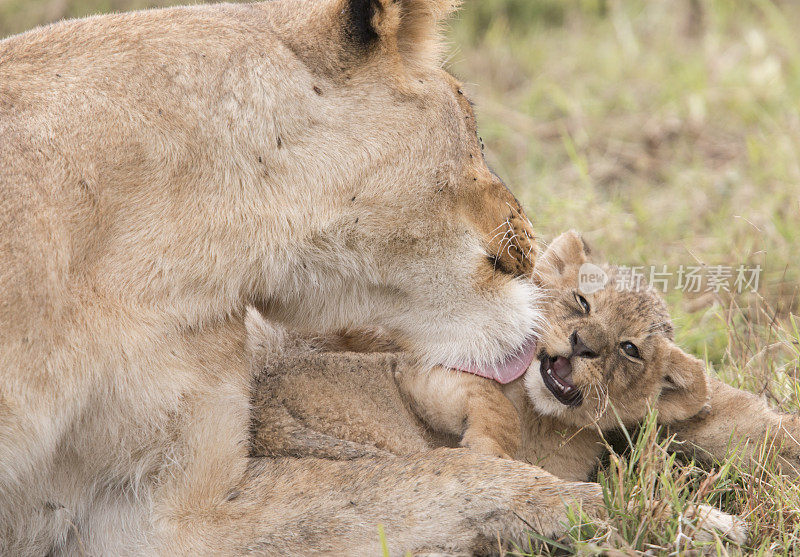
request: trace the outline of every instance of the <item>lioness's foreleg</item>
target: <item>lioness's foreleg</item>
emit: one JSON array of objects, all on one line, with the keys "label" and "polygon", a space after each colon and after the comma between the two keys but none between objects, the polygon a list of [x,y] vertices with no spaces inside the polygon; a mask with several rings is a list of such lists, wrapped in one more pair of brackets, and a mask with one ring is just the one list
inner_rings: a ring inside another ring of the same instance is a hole
[{"label": "lioness's foreleg", "polygon": [[280,555],[326,553],[354,555],[375,555],[380,553],[379,525],[383,526],[389,547],[394,555],[416,550],[473,551],[493,546],[499,537],[525,543],[525,531],[532,528],[541,535],[558,538],[564,533],[567,504],[580,504],[592,515],[602,507],[601,489],[595,484],[565,482],[529,465],[472,454],[460,449],[440,449],[431,453],[405,457],[370,458],[347,461],[284,458],[250,460],[245,478],[224,497],[217,496],[185,506],[179,522],[174,523],[184,530],[179,543],[169,551],[225,554],[251,552]]},{"label": "lioness's foreleg", "polygon": [[[580,504],[590,516],[600,512],[604,503],[599,485],[564,481],[531,465],[471,453],[462,449],[441,449],[415,455],[376,457],[339,461],[310,458],[246,458],[246,423],[235,409],[239,404],[233,391],[218,386],[194,404],[195,409],[186,412],[185,434],[177,443],[176,464],[163,475],[163,485],[154,492],[154,550],[162,554],[301,554],[330,553],[356,555],[380,553],[378,525],[383,525],[391,552],[401,554],[408,550],[474,550],[496,544],[497,536],[523,543],[529,528],[544,536],[557,537],[563,534],[567,504]],[[229,412],[219,412],[223,404]]]},{"label": "lioness's foreleg", "polygon": [[565,482],[533,466],[469,453],[462,449],[438,449],[426,454],[341,462],[310,459],[286,460],[263,460],[252,465],[248,479],[250,501],[257,504],[265,494],[287,511],[274,532],[298,532],[299,540],[287,546],[281,539],[264,538],[264,546],[281,553],[312,551],[370,555],[380,554],[378,526],[382,524],[392,555],[421,550],[480,551],[497,546],[497,537],[523,544],[528,540],[525,532],[531,529],[544,536],[558,538],[564,534],[567,504],[581,505],[591,516],[600,513],[603,503],[600,487],[594,484]]}]

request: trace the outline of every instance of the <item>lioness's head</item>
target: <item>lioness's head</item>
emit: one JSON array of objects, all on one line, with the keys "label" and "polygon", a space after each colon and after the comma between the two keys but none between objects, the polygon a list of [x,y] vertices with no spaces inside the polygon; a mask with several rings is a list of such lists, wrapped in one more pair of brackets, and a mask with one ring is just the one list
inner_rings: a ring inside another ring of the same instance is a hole
[{"label": "lioness's head", "polygon": [[[532,228],[518,201],[485,163],[473,111],[460,83],[440,67],[437,25],[458,3],[451,0],[289,0],[273,5],[273,27],[302,66],[290,77],[299,89],[281,110],[292,111],[305,102],[304,115],[277,114],[283,121],[278,152],[282,163],[298,169],[292,186],[307,190],[306,210],[298,214],[297,241],[304,253],[279,263],[291,266],[291,296],[270,292],[269,308],[272,315],[316,331],[347,327],[382,327],[401,345],[431,364],[492,370],[509,361],[527,363],[532,332],[539,318],[537,287],[530,279],[536,255]],[[305,244],[302,230],[309,230]]]},{"label": "lioness's head", "polygon": [[524,380],[529,397],[538,411],[579,427],[596,421],[602,429],[618,426],[617,415],[626,426],[636,423],[645,415],[649,404],[657,406],[662,424],[690,418],[702,410],[708,399],[707,379],[703,363],[680,349],[673,341],[673,329],[665,303],[655,291],[609,267],[599,267],[589,263],[587,248],[578,233],[568,231],[554,240],[538,263],[537,278],[549,293],[546,314],[547,323],[538,342],[535,361],[528,371]]}]

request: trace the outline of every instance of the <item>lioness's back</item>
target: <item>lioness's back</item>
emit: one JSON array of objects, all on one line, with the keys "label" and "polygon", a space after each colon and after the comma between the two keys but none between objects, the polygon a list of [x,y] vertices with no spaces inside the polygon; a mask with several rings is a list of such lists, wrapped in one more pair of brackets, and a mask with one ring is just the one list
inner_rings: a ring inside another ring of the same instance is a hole
[{"label": "lioness's back", "polygon": [[[228,89],[246,64],[236,64],[254,48],[280,59],[280,52],[267,29],[263,13],[245,5],[213,5],[126,13],[60,22],[0,41],[0,292],[0,330],[30,331],[73,314],[86,298],[101,295],[96,282],[111,278],[118,288],[135,279],[132,268],[141,261],[136,246],[144,244],[145,236],[163,232],[137,223],[163,221],[163,212],[172,210],[168,189],[205,181],[225,181],[209,163],[213,152],[230,152],[232,138],[219,135],[215,120],[226,118],[223,96],[206,95],[207,90]],[[21,335],[3,335],[5,343]],[[204,169],[192,177],[193,167]],[[145,203],[131,203],[131,195]]]}]

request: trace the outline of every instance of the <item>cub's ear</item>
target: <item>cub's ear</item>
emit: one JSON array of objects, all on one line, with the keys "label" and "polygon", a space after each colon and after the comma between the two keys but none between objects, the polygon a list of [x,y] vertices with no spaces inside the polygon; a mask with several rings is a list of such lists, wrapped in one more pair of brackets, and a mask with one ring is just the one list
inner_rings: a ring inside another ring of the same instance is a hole
[{"label": "cub's ear", "polygon": [[[589,260],[590,250],[579,233],[573,229],[563,233],[554,239],[537,261],[533,279],[541,285],[553,287],[562,285],[573,278],[577,281],[578,268]],[[577,286],[577,282],[573,285]]]},{"label": "cub's ear", "polygon": [[426,64],[437,62],[442,45],[438,32],[438,23],[460,5],[461,0],[343,0],[346,5],[342,12],[345,16],[344,27],[344,36],[350,41],[352,46],[362,50],[382,45],[384,52],[396,51],[406,63],[413,65],[419,63]]},{"label": "cub's ear", "polygon": [[657,357],[661,360],[658,378],[661,380],[661,390],[656,405],[661,423],[667,424],[688,419],[698,414],[708,412],[710,395],[707,375],[704,363],[697,358],[685,352],[669,340],[664,339],[664,345],[657,353]]}]

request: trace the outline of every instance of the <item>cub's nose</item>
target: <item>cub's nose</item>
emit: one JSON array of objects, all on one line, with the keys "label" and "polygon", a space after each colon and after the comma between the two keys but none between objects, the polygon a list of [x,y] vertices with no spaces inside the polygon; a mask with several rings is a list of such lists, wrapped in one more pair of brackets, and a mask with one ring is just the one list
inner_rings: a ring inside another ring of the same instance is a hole
[{"label": "cub's nose", "polygon": [[598,354],[587,347],[579,336],[577,331],[575,331],[570,335],[571,353],[571,357],[574,356],[588,358],[594,358],[598,357]]}]

